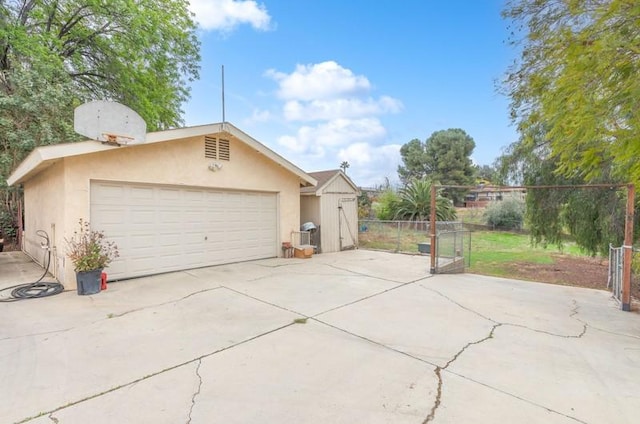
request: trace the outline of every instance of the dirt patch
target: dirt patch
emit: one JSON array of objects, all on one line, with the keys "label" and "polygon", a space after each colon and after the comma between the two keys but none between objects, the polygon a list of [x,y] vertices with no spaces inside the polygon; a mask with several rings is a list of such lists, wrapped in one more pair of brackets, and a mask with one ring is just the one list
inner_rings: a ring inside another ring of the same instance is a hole
[{"label": "dirt patch", "polygon": [[[608,290],[607,286],[608,276],[608,263],[607,259],[559,255],[553,255],[554,264],[538,264],[523,262],[516,262],[509,265],[510,274],[514,278],[556,284],[604,290]],[[640,279],[635,278],[632,282],[631,295],[637,299],[640,299]]]}]

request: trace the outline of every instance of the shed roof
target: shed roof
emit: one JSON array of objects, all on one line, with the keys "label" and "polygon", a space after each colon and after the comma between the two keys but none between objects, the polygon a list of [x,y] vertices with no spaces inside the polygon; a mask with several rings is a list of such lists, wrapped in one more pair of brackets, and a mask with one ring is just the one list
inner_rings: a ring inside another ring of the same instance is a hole
[{"label": "shed roof", "polygon": [[326,187],[330,185],[335,179],[342,176],[345,180],[354,190],[356,193],[360,192],[358,188],[348,176],[342,171],[338,169],[319,171],[307,173],[317,181],[316,187],[310,186],[300,188],[301,195],[320,195]]},{"label": "shed roof", "polygon": [[317,180],[278,154],[228,122],[226,122],[159,131],[147,133],[145,142],[140,144],[117,146],[105,144],[92,140],[73,143],[66,143],[39,147],[35,149],[20,163],[7,180],[8,186],[23,183],[63,158],[101,152],[114,149],[135,148],[140,145],[146,145],[212,134],[223,133],[229,134],[239,141],[245,144],[295,175],[300,179],[300,183],[302,187],[316,186]]}]

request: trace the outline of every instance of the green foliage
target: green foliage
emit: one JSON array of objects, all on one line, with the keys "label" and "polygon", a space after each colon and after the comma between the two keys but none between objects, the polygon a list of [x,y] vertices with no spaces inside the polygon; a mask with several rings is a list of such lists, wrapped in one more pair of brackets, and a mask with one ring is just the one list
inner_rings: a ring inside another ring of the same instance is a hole
[{"label": "green foliage", "polygon": [[[579,177],[588,182],[600,180],[605,176],[626,182],[640,183],[640,169],[637,165],[637,159],[640,154],[640,140],[638,136],[640,113],[637,102],[640,91],[640,8],[637,1],[621,0],[546,1],[534,0],[510,0],[502,14],[516,25],[512,33],[517,37],[524,33],[524,39],[514,39],[513,43],[522,46],[522,58],[508,71],[505,88],[511,99],[511,113],[523,137],[523,144],[538,144],[542,141],[555,163],[555,171],[569,178]],[[544,124],[543,140],[530,140],[538,131],[530,131]]]},{"label": "green foliage", "polygon": [[[413,179],[429,178],[434,181],[438,181],[443,185],[473,185],[475,171],[470,157],[475,147],[475,142],[463,129],[449,129],[435,132],[423,143],[417,139],[412,140],[403,146],[400,151],[403,164],[398,167],[398,173],[402,181],[406,184]],[[461,203],[464,196],[464,190],[450,189],[446,191],[455,203]]]},{"label": "green foliage", "polygon": [[[567,189],[527,189],[525,221],[531,232],[531,237],[534,244],[562,246],[568,233],[574,237],[577,244],[591,254],[606,254],[610,242],[618,246],[622,241],[624,230],[625,193],[609,189]],[[545,127],[541,124],[534,127],[527,128],[526,135],[506,149],[505,154],[498,159],[501,177],[508,181],[531,186],[567,186],[591,183],[603,183],[616,182],[609,169],[603,169],[599,179],[587,181],[580,175],[566,176],[558,171],[560,159],[552,155],[546,139]]]},{"label": "green foliage", "polygon": [[372,209],[375,215],[376,219],[383,220],[390,220],[394,219],[400,200],[398,193],[392,187],[388,187],[381,192],[381,193],[378,197],[377,201],[373,202]]},{"label": "green foliage", "polygon": [[491,165],[473,165],[476,180],[486,181],[492,184],[496,184],[500,182],[498,173],[495,167]]},{"label": "green foliage", "polygon": [[75,231],[71,239],[65,239],[67,246],[67,253],[73,264],[76,272],[82,272],[103,269],[111,263],[116,258],[120,256],[116,245],[112,242],[106,240],[103,232],[99,231],[91,230],[89,222],[79,219],[80,230]]},{"label": "green foliage", "polygon": [[485,209],[484,216],[487,225],[490,225],[498,228],[511,229],[521,229],[523,224],[525,209],[525,203],[519,199],[509,198],[502,201],[493,202]]},{"label": "green foliage", "polygon": [[72,85],[73,97],[81,103],[90,99],[109,99],[119,101],[137,111],[145,120],[150,130],[172,127],[181,124],[181,104],[189,97],[187,82],[198,77],[199,63],[199,44],[195,35],[196,26],[188,9],[188,2],[184,0],[148,0],[140,1],[118,0],[107,1],[87,0],[63,0],[51,2],[18,1],[0,2],[0,70],[5,75],[0,81],[0,93],[12,96],[14,79],[34,64],[44,64],[65,73]]},{"label": "green foliage", "polygon": [[[431,202],[431,193],[432,181],[425,179],[413,179],[399,192],[400,201],[396,210],[394,218],[398,219],[422,221],[430,220]],[[442,190],[438,190],[436,198],[436,217],[438,221],[453,221],[456,217],[456,211],[451,200],[442,196]]]},{"label": "green foliage", "polygon": [[369,196],[366,192],[362,191],[358,198],[358,218],[363,219],[370,218],[372,211],[372,204],[371,200]]},{"label": "green foliage", "polygon": [[73,130],[73,109],[88,100],[105,99],[118,101],[137,111],[145,120],[150,131],[177,126],[182,123],[181,105],[189,96],[187,82],[198,77],[199,45],[195,33],[196,26],[184,0],[103,1],[89,0],[29,1],[12,0],[0,3],[0,210],[12,216],[12,232],[18,220],[15,215],[21,196],[19,189],[6,187],[6,179],[13,170],[35,147],[57,143],[77,141],[79,137]]}]

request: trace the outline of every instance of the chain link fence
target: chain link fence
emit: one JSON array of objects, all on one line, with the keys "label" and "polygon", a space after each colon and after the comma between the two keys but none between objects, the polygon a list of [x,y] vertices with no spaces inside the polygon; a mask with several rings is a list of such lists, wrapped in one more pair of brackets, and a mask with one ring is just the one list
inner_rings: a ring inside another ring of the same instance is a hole
[{"label": "chain link fence", "polygon": [[[419,244],[430,243],[430,223],[427,221],[393,221],[371,220],[359,220],[359,232],[358,239],[360,248],[398,252],[409,253],[425,253],[419,251]],[[456,222],[438,221],[436,224],[436,233],[447,231],[458,231],[463,229],[461,222]]]}]

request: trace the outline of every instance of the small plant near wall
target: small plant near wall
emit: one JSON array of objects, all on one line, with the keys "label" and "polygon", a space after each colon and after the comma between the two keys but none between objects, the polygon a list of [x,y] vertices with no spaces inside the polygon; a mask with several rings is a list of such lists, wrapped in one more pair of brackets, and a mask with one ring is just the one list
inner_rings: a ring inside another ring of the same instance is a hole
[{"label": "small plant near wall", "polygon": [[80,219],[79,222],[80,227],[79,231],[74,231],[73,236],[69,239],[65,239],[67,246],[67,254],[73,263],[76,272],[90,271],[106,268],[115,258],[119,257],[118,249],[115,243],[106,240],[103,232],[99,231],[91,230],[89,222]]},{"label": "small plant near wall", "polygon": [[100,292],[101,274],[103,269],[119,256],[118,248],[115,243],[108,241],[102,231],[91,230],[89,222],[79,219],[79,228],[70,239],[65,239],[67,246],[67,254],[74,266],[76,274],[78,294],[94,294]]}]

